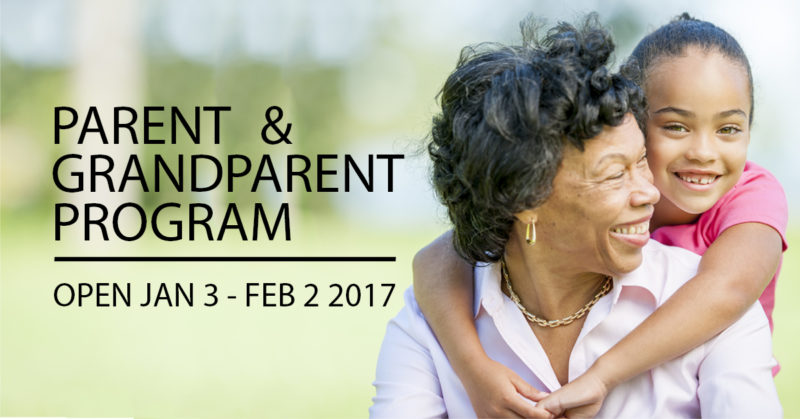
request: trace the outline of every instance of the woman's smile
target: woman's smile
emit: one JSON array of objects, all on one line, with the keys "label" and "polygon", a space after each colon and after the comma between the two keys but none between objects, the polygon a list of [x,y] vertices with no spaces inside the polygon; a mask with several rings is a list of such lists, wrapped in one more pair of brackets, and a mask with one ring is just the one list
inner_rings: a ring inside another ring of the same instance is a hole
[{"label": "woman's smile", "polygon": [[652,214],[642,219],[630,223],[617,225],[611,228],[609,234],[615,239],[632,245],[636,247],[643,247],[648,241],[650,237],[649,226]]}]

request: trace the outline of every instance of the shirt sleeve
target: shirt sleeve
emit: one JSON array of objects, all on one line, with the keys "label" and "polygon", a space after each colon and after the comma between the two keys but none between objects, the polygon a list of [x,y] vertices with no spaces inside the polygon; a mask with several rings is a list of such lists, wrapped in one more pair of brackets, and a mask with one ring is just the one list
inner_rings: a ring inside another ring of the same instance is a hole
[{"label": "shirt sleeve", "polygon": [[744,314],[742,318],[707,344],[706,355],[700,366],[698,374],[699,381],[698,394],[702,418],[782,418],[782,411],[771,371],[775,363],[772,355],[771,336],[766,317],[760,305],[756,303]]},{"label": "shirt sleeve", "polygon": [[390,321],[379,354],[374,385],[376,394],[369,412],[371,418],[421,418],[446,417],[447,414],[440,385],[431,355],[426,346],[432,337],[413,296],[413,292],[411,288],[405,292],[406,305],[396,317]]},{"label": "shirt sleeve", "polygon": [[788,219],[788,207],[784,191],[777,179],[765,169],[748,162],[748,168],[743,175],[743,179],[727,194],[721,198],[710,231],[712,239],[718,237],[728,228],[738,224],[753,222],[761,223],[770,226],[778,232],[782,240],[783,251],[788,247],[785,236]]}]

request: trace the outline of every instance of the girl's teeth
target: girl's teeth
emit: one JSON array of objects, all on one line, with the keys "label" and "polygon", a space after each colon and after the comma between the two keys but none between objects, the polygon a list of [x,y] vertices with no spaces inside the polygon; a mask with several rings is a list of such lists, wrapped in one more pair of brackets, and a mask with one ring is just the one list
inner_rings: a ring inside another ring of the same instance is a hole
[{"label": "girl's teeth", "polygon": [[699,184],[705,185],[706,184],[712,183],[716,178],[717,177],[704,177],[700,178],[698,177],[688,177],[680,175],[679,176],[680,178],[685,181],[690,183]]}]

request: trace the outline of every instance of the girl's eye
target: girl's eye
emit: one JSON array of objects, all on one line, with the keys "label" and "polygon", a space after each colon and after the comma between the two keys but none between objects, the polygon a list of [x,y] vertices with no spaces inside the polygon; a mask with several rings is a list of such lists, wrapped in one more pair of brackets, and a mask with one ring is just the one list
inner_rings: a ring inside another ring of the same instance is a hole
[{"label": "girl's eye", "polygon": [[684,126],[676,124],[670,124],[672,125],[668,125],[664,126],[664,129],[668,131],[679,132],[688,132],[688,130]]},{"label": "girl's eye", "polygon": [[722,128],[718,131],[722,134],[728,135],[740,133],[742,131],[738,128],[734,126],[727,126]]}]

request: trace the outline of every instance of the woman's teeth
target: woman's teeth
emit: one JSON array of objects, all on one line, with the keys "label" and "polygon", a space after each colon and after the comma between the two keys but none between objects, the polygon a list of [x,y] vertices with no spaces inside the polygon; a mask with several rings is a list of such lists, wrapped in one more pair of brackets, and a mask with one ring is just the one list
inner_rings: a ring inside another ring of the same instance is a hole
[{"label": "woman's teeth", "polygon": [[649,221],[648,221],[635,225],[622,228],[612,228],[611,231],[615,233],[622,234],[626,234],[639,235],[644,234],[649,232]]},{"label": "woman's teeth", "polygon": [[716,180],[717,176],[688,176],[677,174],[678,177],[684,181],[689,183],[705,185],[711,183]]}]

